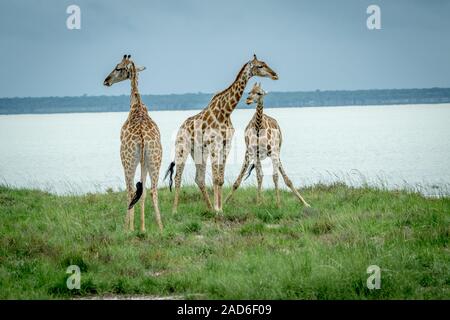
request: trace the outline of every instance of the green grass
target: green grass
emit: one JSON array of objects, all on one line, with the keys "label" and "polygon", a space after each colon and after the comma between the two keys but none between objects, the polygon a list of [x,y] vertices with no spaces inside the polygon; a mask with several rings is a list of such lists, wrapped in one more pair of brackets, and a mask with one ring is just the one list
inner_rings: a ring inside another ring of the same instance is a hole
[{"label": "green grass", "polygon": [[[239,189],[230,203],[225,206],[223,215],[217,216],[207,210],[196,187],[182,187],[178,214],[171,214],[172,193],[165,189],[160,190],[160,205],[165,229],[161,235],[157,229],[149,196],[146,211],[147,233],[124,233],[123,226],[126,204],[124,193],[89,194],[82,196],[58,196],[39,191],[0,187],[0,299],[38,299],[71,298],[83,296],[120,294],[133,295],[180,296],[190,299],[442,299],[450,299],[450,258],[448,245],[450,210],[450,198],[426,198],[418,194],[402,191],[390,191],[367,188],[351,188],[341,184],[330,186],[317,185],[300,191],[313,207],[305,210],[289,192],[282,191],[282,208],[275,207],[273,190],[265,190],[263,204],[255,204],[255,188]],[[81,268],[81,289],[69,291],[66,286],[66,268],[73,263]],[[369,290],[366,285],[368,265],[381,266],[381,290]],[[136,228],[139,228],[139,204],[136,208]]]}]

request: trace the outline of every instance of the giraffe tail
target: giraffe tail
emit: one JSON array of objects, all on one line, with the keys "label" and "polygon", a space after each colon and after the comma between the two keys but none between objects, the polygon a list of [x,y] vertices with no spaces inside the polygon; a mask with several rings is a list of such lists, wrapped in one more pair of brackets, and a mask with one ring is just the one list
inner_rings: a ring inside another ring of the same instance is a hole
[{"label": "giraffe tail", "polygon": [[168,169],[165,174],[164,179],[165,180],[169,175],[169,188],[171,192],[172,190],[173,180],[173,176],[175,164],[175,161],[171,162]]},{"label": "giraffe tail", "polygon": [[250,176],[254,168],[255,168],[255,164],[253,163],[252,163],[247,173],[247,175],[244,180],[247,180]]},{"label": "giraffe tail", "polygon": [[141,182],[137,182],[136,185],[136,191],[128,207],[128,209],[132,209],[133,207],[139,200],[142,195],[143,191],[143,186]]}]

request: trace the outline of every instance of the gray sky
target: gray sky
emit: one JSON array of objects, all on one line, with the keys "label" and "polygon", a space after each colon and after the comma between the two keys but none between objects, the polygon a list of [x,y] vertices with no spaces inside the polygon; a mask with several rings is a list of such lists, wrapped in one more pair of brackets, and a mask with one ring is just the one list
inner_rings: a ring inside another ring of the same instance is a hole
[{"label": "gray sky", "polygon": [[[277,0],[211,0],[159,1],[63,0],[1,0],[0,5],[0,35],[1,39],[0,62],[0,97],[31,96],[115,95],[129,93],[129,83],[122,83],[106,89],[101,83],[125,52],[131,54],[136,62],[149,68],[140,76],[140,93],[155,94],[220,91],[231,83],[242,65],[249,60],[254,52],[280,75],[279,81],[262,80],[266,89],[271,91],[324,90],[390,88],[450,87],[450,0],[328,0],[281,1]],[[366,9],[371,3],[381,6],[382,30],[368,30],[366,26]],[[66,25],[66,7],[75,3],[81,7],[81,30],[67,30]]]}]

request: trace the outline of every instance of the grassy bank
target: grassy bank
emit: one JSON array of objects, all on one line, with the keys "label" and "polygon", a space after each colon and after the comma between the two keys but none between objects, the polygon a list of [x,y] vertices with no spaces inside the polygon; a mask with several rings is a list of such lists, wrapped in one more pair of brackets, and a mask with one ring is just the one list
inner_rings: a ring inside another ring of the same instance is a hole
[{"label": "grassy bank", "polygon": [[[282,208],[276,208],[273,191],[265,191],[263,204],[255,205],[255,188],[239,189],[221,217],[206,211],[198,190],[193,187],[183,187],[179,212],[173,215],[170,210],[173,196],[167,189],[160,189],[161,208],[165,229],[162,235],[157,232],[149,196],[146,211],[147,230],[145,234],[123,232],[125,193],[90,194],[83,196],[57,196],[37,191],[0,187],[0,298],[67,298],[96,295],[129,295],[182,296],[187,298],[274,299],[369,299],[450,298],[450,258],[448,245],[450,212],[450,198],[433,199],[401,191],[396,192],[362,188],[352,188],[338,184],[333,186],[315,186],[301,191],[313,208],[305,210],[289,192],[282,192]],[[66,286],[66,267],[76,263],[81,269],[81,290],[69,291]],[[368,265],[381,266],[381,290],[369,290],[366,285]],[[135,223],[138,230],[138,210]]]}]

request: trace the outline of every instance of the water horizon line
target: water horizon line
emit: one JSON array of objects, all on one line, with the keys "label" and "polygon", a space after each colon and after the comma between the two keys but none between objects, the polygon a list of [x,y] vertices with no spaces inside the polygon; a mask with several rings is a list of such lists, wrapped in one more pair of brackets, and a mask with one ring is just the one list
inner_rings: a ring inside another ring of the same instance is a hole
[{"label": "water horizon line", "polygon": [[[338,93],[361,92],[391,91],[410,91],[433,90],[450,90],[450,87],[420,87],[410,88],[412,87],[404,88],[382,88],[360,89],[326,89],[304,90],[271,91],[267,92],[270,94],[284,94],[307,93]],[[129,96],[129,93],[105,95],[107,94],[92,94],[83,93],[85,94],[73,95],[56,95],[34,96],[1,96],[0,100],[19,99],[46,99],[53,98],[51,99],[68,98],[94,98],[105,97],[109,98]],[[197,95],[213,95],[220,91],[214,92],[204,92],[200,91],[196,92],[172,93],[141,93],[141,96],[174,96]]]}]

